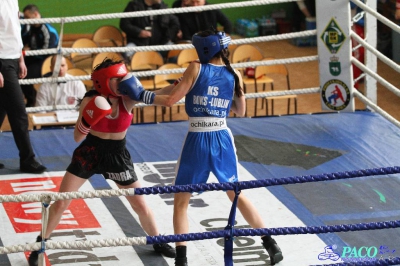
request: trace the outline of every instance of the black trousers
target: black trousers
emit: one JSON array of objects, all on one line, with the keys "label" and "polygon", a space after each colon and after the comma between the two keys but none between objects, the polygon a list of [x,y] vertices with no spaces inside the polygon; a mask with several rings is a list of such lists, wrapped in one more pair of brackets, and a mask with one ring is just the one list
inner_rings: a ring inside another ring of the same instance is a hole
[{"label": "black trousers", "polygon": [[[28,56],[30,57],[25,57],[25,62],[27,69],[27,76],[24,78],[29,79],[38,78],[42,77],[41,73],[41,69],[44,59],[40,58],[42,57]],[[26,101],[26,107],[34,107],[36,102],[36,98],[37,92],[33,85],[34,84],[29,84],[25,85],[21,85],[22,91],[25,97]]]},{"label": "black trousers", "polygon": [[30,163],[35,157],[32,147],[28,129],[28,118],[24,101],[24,97],[18,81],[19,65],[18,59],[0,59],[2,65],[1,70],[4,80],[4,87],[0,89],[0,125],[2,124],[6,113],[7,114],[11,128],[15,143],[19,151],[20,163]]}]

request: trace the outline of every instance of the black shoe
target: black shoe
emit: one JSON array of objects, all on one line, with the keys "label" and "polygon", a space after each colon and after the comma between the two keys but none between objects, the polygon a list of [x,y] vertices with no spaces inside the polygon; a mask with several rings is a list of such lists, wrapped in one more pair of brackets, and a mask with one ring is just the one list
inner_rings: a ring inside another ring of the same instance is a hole
[{"label": "black shoe", "polygon": [[160,253],[165,256],[171,258],[175,258],[176,256],[176,254],[175,249],[168,244],[166,243],[162,243],[164,244],[154,244],[153,246],[154,250],[158,253]]},{"label": "black shoe", "polygon": [[20,163],[20,171],[26,173],[40,174],[44,172],[47,168],[39,163],[35,160],[32,161],[28,163]]},{"label": "black shoe", "polygon": [[283,260],[283,257],[281,249],[279,247],[274,239],[270,239],[268,242],[264,242],[262,243],[264,247],[267,251],[269,255],[271,263],[271,265],[276,265],[274,264],[278,263]]},{"label": "black shoe", "polygon": [[29,266],[38,266],[38,258],[39,252],[37,251],[32,251],[28,259],[28,262]]},{"label": "black shoe", "polygon": [[[38,260],[39,252],[37,251],[32,251],[30,255],[29,254],[28,262],[29,266],[38,266]],[[38,236],[36,240],[36,242],[42,242],[42,240],[41,236]]]},{"label": "black shoe", "polygon": [[4,164],[0,163],[0,169],[3,169],[4,168]]},{"label": "black shoe", "polygon": [[186,257],[182,258],[175,258],[175,266],[188,266],[187,259]]}]

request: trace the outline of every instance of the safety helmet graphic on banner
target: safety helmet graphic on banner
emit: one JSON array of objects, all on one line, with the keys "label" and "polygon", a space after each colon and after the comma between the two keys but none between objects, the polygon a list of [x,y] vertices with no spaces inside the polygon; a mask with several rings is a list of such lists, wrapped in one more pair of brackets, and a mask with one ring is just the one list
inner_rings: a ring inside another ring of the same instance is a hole
[{"label": "safety helmet graphic on banner", "polygon": [[218,32],[218,33],[203,37],[198,34],[194,34],[192,38],[192,43],[196,50],[199,57],[201,63],[208,63],[210,59],[214,57],[217,53],[224,49],[226,49],[231,41],[231,37],[226,35],[225,32]]},{"label": "safety helmet graphic on banner", "polygon": [[97,91],[101,94],[107,96],[111,95],[116,96],[118,96],[111,90],[109,86],[109,82],[111,78],[122,78],[127,75],[128,72],[124,63],[120,63],[118,64],[112,65],[108,67],[97,70],[96,70],[92,73],[91,78],[93,81],[93,85],[96,90]]}]

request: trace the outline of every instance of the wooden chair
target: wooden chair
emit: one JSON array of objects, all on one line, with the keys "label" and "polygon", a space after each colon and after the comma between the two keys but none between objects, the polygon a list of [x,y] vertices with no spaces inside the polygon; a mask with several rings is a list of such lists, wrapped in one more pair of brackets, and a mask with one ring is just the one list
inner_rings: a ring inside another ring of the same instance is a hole
[{"label": "wooden chair", "polygon": [[172,58],[176,57],[177,58],[178,56],[181,51],[182,50],[169,50],[166,57],[166,63],[171,63],[170,60],[171,62]]},{"label": "wooden chair", "polygon": [[[164,60],[160,53],[156,51],[139,51],[133,54],[131,59],[130,66],[131,71],[139,71],[154,70],[163,65],[164,64]],[[152,77],[139,78],[142,85],[144,89],[149,90],[155,90],[154,81],[154,76],[150,76]],[[141,107],[136,110],[140,117],[142,122],[144,121],[144,112],[146,107]],[[156,122],[157,114],[157,106],[154,106],[154,122]]]},{"label": "wooden chair", "polygon": [[228,59],[229,59],[231,63],[232,61],[232,57],[234,50],[239,46],[235,44],[233,44],[235,45],[231,44],[228,46],[229,55]]},{"label": "wooden chair", "polygon": [[105,26],[100,26],[94,33],[92,39],[99,47],[117,47],[124,46],[125,44],[124,37],[122,33],[119,28],[116,27],[111,25],[103,25]]},{"label": "wooden chair", "polygon": [[190,63],[191,62],[198,59],[198,56],[196,51],[193,47],[192,49],[186,49],[181,51],[178,55],[177,60],[177,64],[182,67],[187,67]]},{"label": "wooden chair", "polygon": [[[43,76],[47,74],[52,72],[51,67],[51,58],[54,56],[52,55],[50,56],[49,56],[43,61],[41,69],[41,75]],[[69,69],[74,67],[73,64],[70,59],[66,58],[65,58]]]},{"label": "wooden chair", "polygon": [[[94,53],[71,53],[71,59],[75,66],[82,69],[89,70],[91,71],[92,61],[93,61]],[[97,48],[98,46],[93,40],[86,38],[79,38],[72,44],[71,48]]]},{"label": "wooden chair", "polygon": [[[259,66],[255,67],[255,76],[257,81],[255,84],[256,88],[259,84],[263,84],[263,86],[268,83],[271,85],[271,91],[274,91],[274,85],[279,79],[283,79],[283,83],[286,83],[286,87],[284,90],[291,90],[289,74],[287,67],[283,64],[277,64],[279,65]],[[287,110],[287,114],[290,114],[290,103],[292,98],[294,101],[294,113],[297,114],[297,95],[284,95],[280,96],[270,96],[264,98],[266,106],[266,115],[270,114],[269,113],[268,100],[271,100],[271,114],[274,115],[274,100],[283,99],[287,99],[288,101]],[[269,82],[269,80],[272,76],[274,82]],[[256,109],[255,114],[256,116]]]},{"label": "wooden chair", "polygon": [[[154,83],[155,89],[160,89],[165,87],[169,85],[174,81],[182,77],[183,73],[169,73],[167,74],[158,74],[154,76]],[[157,69],[158,70],[163,70],[180,68],[182,67],[177,64],[171,63],[167,63]],[[167,107],[163,107],[162,110],[162,122],[164,122],[165,121],[164,116],[166,112]],[[170,114],[170,121],[172,121],[172,107],[169,108]],[[184,104],[177,104],[178,108],[178,112],[180,112],[180,106],[184,106]]]},{"label": "wooden chair", "polygon": [[249,44],[238,45],[233,51],[232,54],[232,63],[238,63],[252,61],[258,61],[263,59],[264,57],[262,53],[256,46]]},{"label": "wooden chair", "polygon": [[[239,63],[262,60],[264,57],[261,51],[255,46],[251,44],[244,44],[238,46],[234,49],[232,53],[230,62],[233,63]],[[241,68],[235,68],[238,70],[242,73],[242,76],[244,74],[244,70]]]},{"label": "wooden chair", "polygon": [[[76,68],[70,68],[72,69],[68,69],[67,73],[70,75],[75,76],[86,76],[90,74],[86,71],[82,69]],[[91,80],[82,80],[86,88],[86,90],[89,90],[93,88],[93,81]]]},{"label": "wooden chair", "polygon": [[139,71],[152,70],[156,69],[162,65],[164,64],[164,62],[163,58],[159,52],[155,51],[139,51],[133,54],[130,64],[130,67],[132,71]]},{"label": "wooden chair", "polygon": [[[263,91],[267,90],[266,89],[266,84],[271,84],[272,87],[272,85],[274,80],[266,75],[261,75],[261,74],[257,76],[255,74],[254,77],[249,77],[245,75],[242,76],[243,84],[244,88],[243,89],[246,94],[248,91],[248,87],[252,85],[254,86],[254,91],[255,93],[259,92],[258,89],[258,85],[262,84],[263,86]],[[254,116],[256,116],[257,104],[258,100],[256,97],[254,107]],[[275,58],[265,58],[262,60],[272,60]],[[262,100],[262,109],[264,104],[264,100]]]},{"label": "wooden chair", "polygon": [[103,62],[105,58],[111,59],[115,61],[123,60],[124,59],[122,55],[120,53],[112,52],[102,52],[104,53],[99,53],[94,56],[92,64],[92,71],[97,66]]}]

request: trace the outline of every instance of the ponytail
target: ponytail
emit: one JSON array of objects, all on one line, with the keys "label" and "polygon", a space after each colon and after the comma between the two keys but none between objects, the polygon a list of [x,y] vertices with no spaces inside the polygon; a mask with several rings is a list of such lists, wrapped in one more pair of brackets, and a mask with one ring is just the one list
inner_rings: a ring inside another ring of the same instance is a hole
[{"label": "ponytail", "polygon": [[221,58],[225,64],[228,70],[233,74],[235,82],[235,92],[236,96],[241,97],[243,94],[242,88],[241,88],[238,75],[237,74],[231,66],[228,57],[229,51],[226,49],[225,49],[220,52],[219,53]]}]

